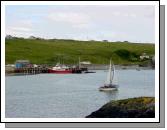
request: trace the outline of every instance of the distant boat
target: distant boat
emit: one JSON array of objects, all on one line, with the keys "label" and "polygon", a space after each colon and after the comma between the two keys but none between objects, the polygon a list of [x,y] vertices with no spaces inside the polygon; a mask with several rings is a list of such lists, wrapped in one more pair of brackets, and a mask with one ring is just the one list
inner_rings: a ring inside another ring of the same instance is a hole
[{"label": "distant boat", "polygon": [[58,64],[56,66],[49,69],[48,70],[49,73],[62,74],[71,74],[72,73],[72,69],[67,66]]},{"label": "distant boat", "polygon": [[110,64],[108,72],[108,74],[106,82],[103,86],[98,89],[101,91],[110,91],[117,90],[118,89],[118,85],[114,84],[113,83],[113,82],[115,71],[114,63],[113,65],[110,58]]}]

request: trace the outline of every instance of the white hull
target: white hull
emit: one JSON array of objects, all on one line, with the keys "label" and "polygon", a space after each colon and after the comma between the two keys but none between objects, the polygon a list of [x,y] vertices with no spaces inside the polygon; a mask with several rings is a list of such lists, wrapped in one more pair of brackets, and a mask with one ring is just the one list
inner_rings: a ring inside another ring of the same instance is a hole
[{"label": "white hull", "polygon": [[99,88],[99,91],[112,91],[117,90],[117,88]]}]

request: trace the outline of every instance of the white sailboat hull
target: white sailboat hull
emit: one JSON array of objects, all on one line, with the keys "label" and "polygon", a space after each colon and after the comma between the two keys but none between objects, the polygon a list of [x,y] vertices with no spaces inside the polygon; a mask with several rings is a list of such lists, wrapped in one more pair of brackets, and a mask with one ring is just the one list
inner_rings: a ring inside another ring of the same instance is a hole
[{"label": "white sailboat hull", "polygon": [[117,90],[117,88],[99,88],[99,91],[113,91]]},{"label": "white sailboat hull", "polygon": [[100,91],[113,91],[118,89],[118,86],[116,85],[111,85],[107,86],[104,86],[99,88]]}]

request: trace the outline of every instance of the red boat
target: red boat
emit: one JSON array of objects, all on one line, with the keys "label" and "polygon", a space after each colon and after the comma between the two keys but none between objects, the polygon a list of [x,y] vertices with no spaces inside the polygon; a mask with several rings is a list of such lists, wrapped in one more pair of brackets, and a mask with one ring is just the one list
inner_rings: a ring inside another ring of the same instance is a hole
[{"label": "red boat", "polygon": [[55,67],[48,69],[48,72],[51,73],[64,74],[71,74],[72,73],[72,69],[71,69],[68,67],[64,65],[60,66],[61,65],[56,65]]},{"label": "red boat", "polygon": [[71,74],[72,72],[72,70],[55,70],[49,69],[48,72],[51,73],[64,74]]}]

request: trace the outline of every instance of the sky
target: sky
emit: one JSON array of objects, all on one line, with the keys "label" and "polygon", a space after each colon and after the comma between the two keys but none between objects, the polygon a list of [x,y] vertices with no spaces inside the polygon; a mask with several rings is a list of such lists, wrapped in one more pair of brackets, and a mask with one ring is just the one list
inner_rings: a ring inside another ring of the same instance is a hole
[{"label": "sky", "polygon": [[95,40],[122,41],[136,42],[153,43],[155,42],[155,9],[153,5],[6,5],[5,12],[5,34],[20,37],[24,37],[26,38],[32,36],[50,39],[54,38],[61,39],[91,40]]}]

